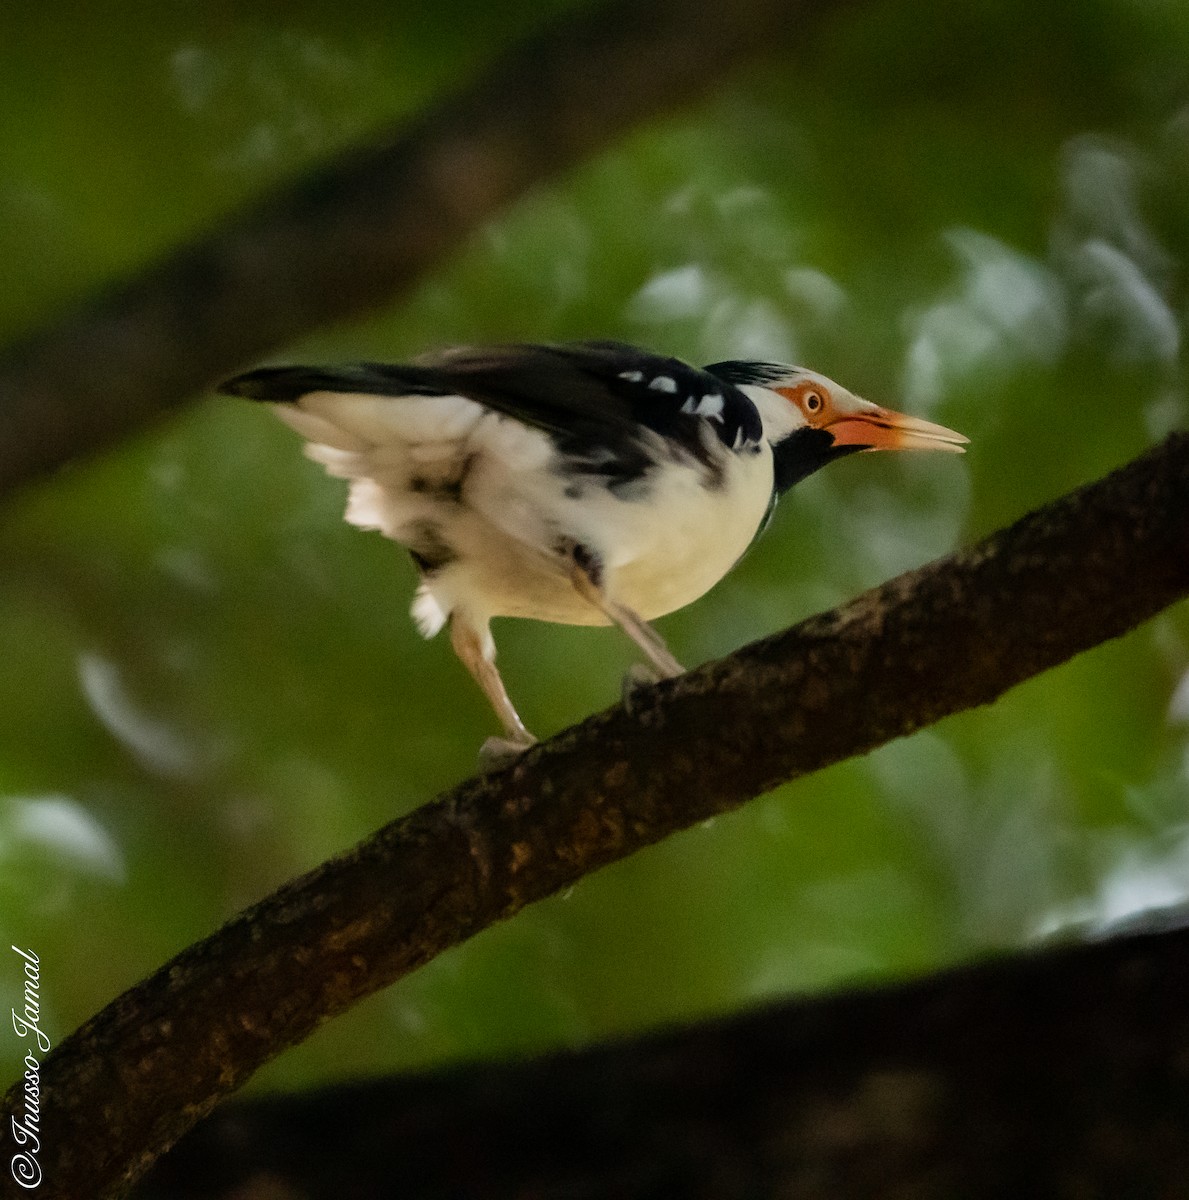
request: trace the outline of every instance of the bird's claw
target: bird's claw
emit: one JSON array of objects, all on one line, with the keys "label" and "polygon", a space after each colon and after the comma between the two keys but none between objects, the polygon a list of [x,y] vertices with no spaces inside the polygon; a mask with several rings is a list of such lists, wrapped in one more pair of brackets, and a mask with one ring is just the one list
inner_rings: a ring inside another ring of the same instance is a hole
[{"label": "bird's claw", "polygon": [[530,741],[513,740],[509,738],[492,736],[486,739],[480,748],[478,757],[480,773],[488,773],[504,769],[514,764],[524,752],[536,743],[534,739]]},{"label": "bird's claw", "polygon": [[634,663],[625,673],[622,680],[621,691],[623,707],[630,715],[634,715],[635,706],[640,694],[644,689],[653,687],[660,681],[661,675],[653,668],[643,663]]}]

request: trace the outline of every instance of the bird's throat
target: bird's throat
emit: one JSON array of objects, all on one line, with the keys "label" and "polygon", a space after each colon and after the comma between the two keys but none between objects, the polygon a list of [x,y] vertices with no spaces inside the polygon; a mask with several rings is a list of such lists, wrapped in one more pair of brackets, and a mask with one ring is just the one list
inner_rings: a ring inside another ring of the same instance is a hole
[{"label": "bird's throat", "polygon": [[778,496],[831,461],[863,449],[860,445],[836,445],[831,434],[825,431],[806,427],[797,430],[773,446],[774,488]]}]

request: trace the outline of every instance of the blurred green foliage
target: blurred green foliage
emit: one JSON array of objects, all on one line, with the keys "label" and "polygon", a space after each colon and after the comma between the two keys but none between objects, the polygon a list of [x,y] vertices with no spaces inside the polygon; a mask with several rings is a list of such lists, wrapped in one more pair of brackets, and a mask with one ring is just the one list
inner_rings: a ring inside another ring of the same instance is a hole
[{"label": "blurred green foliage", "polygon": [[[716,656],[974,538],[1128,459],[1184,420],[1184,276],[1189,237],[1189,8],[1176,2],[927,2],[850,6],[814,44],[728,82],[717,97],[544,187],[479,235],[409,302],[288,349],[292,358],[398,357],[452,341],[618,336],[702,361],[751,355],[803,361],[873,397],[938,418],[973,438],[967,458],[852,458],[797,486],[763,541],[710,597],[661,623],[678,656],[691,663]],[[39,953],[48,1027],[56,1040],[164,959],[283,881],[468,774],[493,718],[444,644],[420,642],[405,615],[414,573],[392,545],[341,524],[343,488],[301,458],[294,437],[251,405],[210,398],[116,452],[27,489],[0,512],[0,938]],[[798,991],[915,972],[1184,897],[1189,891],[1189,617],[1183,605],[1134,634],[1019,689],[997,704],[758,800],[745,811],[664,843],[493,929],[331,1025],[263,1074],[271,1085],[575,1043]],[[429,101],[561,6],[445,0],[154,5],[110,0],[90,6],[12,6],[0,20],[0,338],[14,338],[90,288],[118,278],[275,181]],[[630,648],[616,633],[505,623],[497,629],[505,675],[531,727],[548,734],[615,700]],[[14,1076],[23,1047],[0,1038],[0,1064]],[[22,982],[16,964],[0,973],[0,1002]]]}]

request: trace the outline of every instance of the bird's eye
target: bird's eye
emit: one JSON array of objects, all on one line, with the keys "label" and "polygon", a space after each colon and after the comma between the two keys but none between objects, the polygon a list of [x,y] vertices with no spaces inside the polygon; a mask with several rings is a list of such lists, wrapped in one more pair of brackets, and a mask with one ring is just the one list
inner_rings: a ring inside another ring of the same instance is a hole
[{"label": "bird's eye", "polygon": [[803,400],[805,409],[809,414],[814,414],[820,411],[823,405],[823,399],[820,393],[814,391],[810,391],[804,394]]}]

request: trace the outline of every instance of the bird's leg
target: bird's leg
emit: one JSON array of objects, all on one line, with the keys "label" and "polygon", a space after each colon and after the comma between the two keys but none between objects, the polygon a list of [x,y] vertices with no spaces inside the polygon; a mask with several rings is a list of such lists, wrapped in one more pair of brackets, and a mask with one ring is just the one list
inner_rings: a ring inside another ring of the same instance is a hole
[{"label": "bird's leg", "polygon": [[622,629],[638,645],[661,678],[671,678],[684,674],[684,669],[671,653],[661,636],[633,610],[607,596],[602,586],[602,570],[598,560],[583,546],[575,545],[571,553],[571,582],[578,594],[595,606]]},{"label": "bird's leg", "polygon": [[495,652],[494,643],[487,628],[478,629],[464,616],[456,611],[451,615],[449,624],[451,643],[458,657],[482,689],[504,726],[506,738],[488,738],[480,752],[480,762],[486,769],[505,765],[536,742],[536,738],[526,729],[510,699],[494,662]]}]

